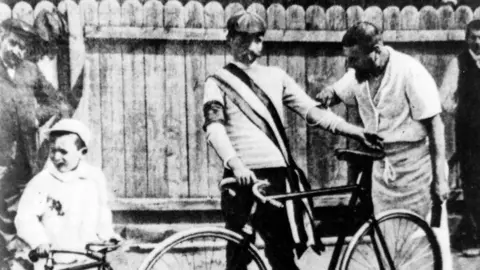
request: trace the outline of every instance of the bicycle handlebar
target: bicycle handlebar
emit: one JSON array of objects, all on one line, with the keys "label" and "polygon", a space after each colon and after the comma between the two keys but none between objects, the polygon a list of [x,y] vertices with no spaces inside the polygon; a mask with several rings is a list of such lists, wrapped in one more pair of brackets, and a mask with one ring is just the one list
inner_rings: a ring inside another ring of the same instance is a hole
[{"label": "bicycle handlebar", "polygon": [[[260,189],[269,185],[271,184],[268,181],[264,180],[257,180],[259,181],[255,181],[252,187],[252,192],[254,196],[255,196],[257,200],[264,204],[268,203],[275,207],[279,208],[283,208],[284,206],[282,203],[274,199],[269,198],[263,195]],[[229,186],[238,185],[238,183],[236,179],[232,177],[222,179],[219,184],[219,187],[220,191],[224,191],[230,188],[229,187]]]}]

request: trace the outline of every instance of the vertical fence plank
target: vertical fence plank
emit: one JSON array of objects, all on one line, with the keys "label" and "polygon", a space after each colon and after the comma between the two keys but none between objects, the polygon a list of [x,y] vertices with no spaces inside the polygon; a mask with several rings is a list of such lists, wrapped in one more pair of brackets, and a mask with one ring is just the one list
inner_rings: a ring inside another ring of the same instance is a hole
[{"label": "vertical fence plank", "polygon": [[[267,19],[265,7],[261,4],[257,3],[252,3],[247,9],[248,12],[250,12],[254,13],[258,15],[266,22],[267,22]],[[265,54],[263,55],[257,59],[257,62],[263,65],[266,65],[267,63],[267,57]]]},{"label": "vertical fence plank", "polygon": [[[123,81],[124,104],[125,152],[125,175],[126,197],[145,197],[147,193],[147,152],[146,129],[145,87],[144,60],[144,48],[142,43],[137,41],[130,41],[122,44],[122,59]],[[144,18],[143,7],[138,0],[126,0],[122,6],[122,19],[121,23],[123,26],[138,27],[142,27]]]},{"label": "vertical fence plank", "polygon": [[384,30],[396,30],[400,29],[400,9],[395,6],[391,6],[386,8],[383,12],[383,26]]},{"label": "vertical fence plank", "polygon": [[[166,140],[168,141],[167,150],[167,176],[169,188],[169,195],[172,197],[183,197],[188,196],[189,192],[188,187],[187,135],[186,111],[185,108],[186,103],[185,80],[185,53],[183,41],[168,41],[165,46],[166,84],[166,115]],[[179,1],[174,0],[166,3],[164,7],[165,28],[183,28],[185,20],[184,8]]]},{"label": "vertical fence plank", "polygon": [[[214,73],[218,69],[225,65],[225,44],[220,42],[209,43],[206,48],[205,53],[206,74],[209,75]],[[223,165],[212,146],[208,146],[207,156],[208,154],[208,176],[209,196],[218,195],[217,183],[221,179],[223,171]],[[213,1],[207,4],[204,11],[206,19],[205,24],[205,28],[215,29],[224,27],[225,23],[225,14],[221,4]],[[201,122],[202,123],[204,122],[203,118]]]},{"label": "vertical fence plank", "polygon": [[[147,159],[148,169],[147,176],[148,180],[147,189],[147,197],[168,197],[168,179],[166,176],[166,162],[167,144],[165,126],[166,110],[167,106],[166,102],[165,71],[165,42],[151,42],[145,42],[145,78],[147,129]],[[163,27],[163,3],[157,0],[149,0],[144,5],[144,25],[147,27]]]},{"label": "vertical fence plank", "polygon": [[222,5],[219,2],[215,1],[210,1],[206,6],[205,4],[204,12],[205,28],[210,29],[215,29],[224,28],[225,16]]},{"label": "vertical fence plank", "polygon": [[418,29],[419,25],[419,14],[417,9],[413,6],[405,6],[401,11],[401,15],[400,19],[401,29],[404,30],[414,30]]},{"label": "vertical fence plank", "polygon": [[355,5],[347,8],[346,12],[347,27],[350,27],[354,25],[354,24],[363,20],[364,12],[364,11],[360,6],[356,5]]},{"label": "vertical fence plank", "polygon": [[0,3],[0,22],[4,21],[6,19],[11,18],[12,14],[12,12],[9,6],[3,3]]},{"label": "vertical fence plank", "polygon": [[284,7],[280,4],[276,3],[270,6],[267,10],[267,28],[270,29],[285,29],[286,27],[286,16]]},{"label": "vertical fence plank", "polygon": [[461,6],[457,8],[455,12],[456,28],[459,29],[465,29],[466,25],[473,19],[473,13],[469,6]]},{"label": "vertical fence plank", "polygon": [[419,24],[419,28],[423,30],[434,30],[439,28],[439,22],[438,15],[435,9],[431,6],[425,6],[419,11],[419,15],[420,19]]},{"label": "vertical fence plank", "polygon": [[20,19],[30,24],[33,24],[34,17],[33,14],[33,10],[32,6],[28,3],[24,1],[19,1],[21,2],[16,3],[12,11],[12,17],[15,18]]},{"label": "vertical fence plank", "polygon": [[[455,151],[455,123],[453,115],[444,113],[442,118],[444,122],[445,129],[445,133],[446,153],[448,159]],[[455,55],[449,50],[445,50],[445,46],[441,46],[437,52],[438,63],[436,68],[440,71],[437,80],[437,85],[440,85],[447,65]],[[455,16],[453,9],[449,6],[443,6],[438,9],[439,19],[441,23],[440,27],[443,29],[452,29],[456,27]],[[454,184],[458,177],[454,168],[451,168],[450,175],[452,178],[448,179],[452,182],[450,186],[455,186]]]},{"label": "vertical fence plank", "polygon": [[477,7],[474,12],[473,17],[475,19],[480,19],[480,7]]},{"label": "vertical fence plank", "polygon": [[[102,145],[103,149],[102,162],[105,174],[111,183],[112,188],[117,196],[122,197],[126,196],[125,187],[125,155],[124,151],[125,147],[124,134],[124,102],[122,74],[122,62],[121,47],[114,41],[101,42],[100,49],[100,75],[102,130]],[[118,1],[114,0],[102,0],[99,5],[99,26],[119,26],[121,19],[121,10]]]},{"label": "vertical fence plank", "polygon": [[[418,46],[416,53],[415,53],[419,59],[422,63],[435,78],[438,78],[439,74],[436,74],[437,70],[435,66],[437,62],[437,58],[435,53],[432,54],[435,45],[434,43],[432,47],[427,44],[423,43]],[[439,22],[439,18],[436,10],[431,6],[424,6],[420,11],[420,17],[419,30],[433,30],[438,29],[440,25]]]},{"label": "vertical fence plank", "polygon": [[377,26],[380,30],[383,30],[383,13],[381,9],[377,6],[370,6],[364,11],[364,15],[363,19],[366,21],[370,22]]},{"label": "vertical fence plank", "polygon": [[[308,94],[313,97],[325,86],[325,82],[328,78],[323,69],[325,66],[325,53],[324,46],[309,46],[306,55],[306,67],[307,89]],[[325,153],[320,153],[321,147],[317,147],[324,141],[325,131],[316,127],[308,127],[307,132],[307,145],[312,147],[307,148],[307,161],[309,180],[312,188],[316,188],[320,187],[323,181],[327,181],[323,177],[322,167],[318,166],[319,160]],[[306,13],[306,23],[310,30],[322,30],[327,29],[326,16],[315,16],[318,14],[325,14],[323,8],[316,6],[310,6]]]},{"label": "vertical fence plank", "polygon": [[306,16],[305,14],[306,20],[306,29],[309,30],[316,30],[325,29],[326,27],[326,22],[325,18],[326,18],[325,10],[321,7],[317,5],[311,5],[306,11]]},{"label": "vertical fence plank", "polygon": [[80,7],[82,15],[82,20],[84,21],[84,25],[93,26],[97,26],[99,23],[99,19],[98,2],[94,0],[81,0],[80,3]]},{"label": "vertical fence plank", "polygon": [[[97,42],[87,40],[85,45],[86,52],[84,70],[83,96],[81,102],[87,103],[86,108],[88,112],[87,123],[91,131],[92,137],[89,148],[87,158],[92,165],[102,167],[102,132],[101,119],[100,84],[100,76],[99,71],[100,67],[99,58],[99,47]],[[86,25],[93,26],[98,25],[98,3],[94,0],[82,0],[79,4],[82,19]]]},{"label": "vertical fence plank", "polygon": [[[303,169],[307,172],[307,151],[306,128],[305,121],[291,110],[287,110],[286,118],[284,124],[287,124],[287,133],[289,137],[292,154],[296,161],[299,167]],[[288,55],[287,64],[287,72],[304,90],[306,86],[305,57],[305,50],[304,46],[294,45],[286,49],[286,54]],[[305,11],[300,5],[291,5],[286,11],[286,26],[288,30],[304,30],[306,25],[305,20]]]},{"label": "vertical fence plank", "polygon": [[[205,77],[205,56],[207,43],[201,42],[187,42],[185,47],[186,75],[187,118],[188,146],[188,171],[190,190],[190,197],[204,197],[209,195],[209,189],[207,159],[207,145],[202,127],[204,122],[203,111],[203,92]],[[198,1],[192,1],[187,3],[185,7],[187,16],[185,28],[203,28],[205,24],[204,21],[204,8]]]},{"label": "vertical fence plank", "polygon": [[[277,30],[286,30],[286,25],[287,17],[285,8],[279,4],[272,4],[267,11],[267,23],[268,29]],[[268,65],[273,66],[277,66],[286,71],[287,71],[288,67],[287,62],[286,46],[280,43],[269,43],[267,49]]]},{"label": "vertical fence plank", "polygon": [[342,7],[338,5],[334,5],[327,9],[326,15],[327,23],[328,30],[345,30],[347,26],[347,20],[345,11]]},{"label": "vertical fence plank", "polygon": [[452,7],[448,5],[445,5],[438,8],[437,12],[439,19],[440,24],[438,28],[446,30],[449,29],[453,29],[455,26],[455,15]]},{"label": "vertical fence plank", "polygon": [[[401,30],[415,30],[419,29],[420,22],[420,18],[418,10],[413,6],[405,6],[401,11],[400,24]],[[404,49],[403,50],[404,52],[413,56],[414,57],[419,58],[419,54],[417,53],[418,49],[412,48],[411,46]]]},{"label": "vertical fence plank", "polygon": [[[312,154],[316,156],[313,160],[311,165],[314,169],[316,173],[317,185],[321,187],[329,187],[344,184],[347,177],[347,167],[345,162],[340,162],[334,157],[333,149],[346,146],[346,140],[342,137],[334,135],[319,128],[311,128],[311,141]],[[340,78],[345,73],[345,60],[342,54],[342,46],[324,46],[323,51],[314,53],[319,55],[319,61],[312,60],[309,77],[310,84],[318,86],[316,92],[320,92],[323,87],[331,84]],[[344,30],[347,25],[347,19],[350,23],[354,23],[354,20],[345,15],[343,8],[338,7],[333,9],[331,8],[327,10],[327,23],[326,28],[332,30]],[[343,104],[332,108],[333,112],[343,117],[347,117],[346,107]],[[333,20],[328,18],[333,16],[339,19]],[[355,19],[359,15],[354,15]],[[357,9],[356,13],[361,10]]]}]

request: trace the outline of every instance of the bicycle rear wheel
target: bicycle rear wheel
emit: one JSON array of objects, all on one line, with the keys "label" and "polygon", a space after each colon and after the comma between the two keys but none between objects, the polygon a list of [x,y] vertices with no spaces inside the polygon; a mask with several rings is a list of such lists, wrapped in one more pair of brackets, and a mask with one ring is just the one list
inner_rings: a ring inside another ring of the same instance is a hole
[{"label": "bicycle rear wheel", "polygon": [[192,229],[180,232],[173,235],[162,242],[149,254],[138,270],[178,270],[197,269],[222,270],[226,269],[226,260],[227,262],[226,248],[227,244],[239,247],[238,251],[232,258],[228,258],[232,263],[232,265],[236,265],[235,260],[236,255],[240,252],[243,254],[242,259],[246,259],[250,262],[246,269],[251,270],[267,270],[267,269],[256,247],[250,243],[243,247],[243,237],[236,233],[222,228],[212,227]]},{"label": "bicycle rear wheel", "polygon": [[376,218],[377,222],[370,220],[367,222],[356,232],[348,246],[343,258],[340,269],[359,270],[368,269],[427,270],[442,270],[442,259],[439,245],[434,233],[430,227],[421,217],[407,210],[393,210],[381,214]]}]

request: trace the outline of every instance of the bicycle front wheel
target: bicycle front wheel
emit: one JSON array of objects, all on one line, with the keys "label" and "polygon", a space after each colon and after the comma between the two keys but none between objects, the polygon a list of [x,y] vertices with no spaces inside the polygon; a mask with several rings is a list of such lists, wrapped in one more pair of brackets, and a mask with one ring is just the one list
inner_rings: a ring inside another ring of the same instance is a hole
[{"label": "bicycle front wheel", "polygon": [[363,225],[356,233],[349,244],[342,260],[341,269],[358,270],[366,269],[429,270],[442,270],[442,259],[439,244],[433,231],[430,227],[421,217],[407,210],[395,210],[382,213],[376,220],[370,220]]},{"label": "bicycle front wheel", "polygon": [[[162,242],[149,254],[138,270],[180,270],[200,269],[223,270],[227,269],[226,262],[229,261],[231,266],[230,269],[267,270],[267,269],[256,247],[250,243],[245,244],[243,237],[236,233],[226,229],[214,227],[208,227],[204,228],[196,228],[180,232],[173,235]],[[227,257],[226,247],[228,243],[234,252]],[[246,263],[246,267],[240,267],[240,263],[236,262],[239,258]]]}]

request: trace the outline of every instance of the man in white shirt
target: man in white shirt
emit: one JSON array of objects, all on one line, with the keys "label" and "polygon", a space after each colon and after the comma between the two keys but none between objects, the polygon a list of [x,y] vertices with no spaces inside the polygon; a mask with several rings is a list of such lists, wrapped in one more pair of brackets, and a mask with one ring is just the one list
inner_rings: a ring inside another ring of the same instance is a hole
[{"label": "man in white shirt", "polygon": [[440,90],[443,108],[446,113],[454,114],[455,119],[456,154],[459,158],[459,161],[464,194],[464,198],[466,205],[464,217],[464,223],[467,227],[467,233],[462,241],[464,255],[469,256],[480,256],[480,167],[478,162],[480,158],[480,119],[479,121],[480,110],[480,20],[473,20],[467,25],[466,32],[466,38],[467,48],[456,57],[452,59],[447,67]]},{"label": "man in white shirt", "polygon": [[[261,55],[266,24],[258,15],[248,12],[241,12],[231,17],[227,23],[228,34],[227,41],[233,58],[232,62],[207,79],[205,84],[204,101],[205,129],[208,141],[216,151],[225,166],[224,177],[236,177],[239,186],[233,197],[228,193],[222,194],[222,208],[226,221],[227,228],[240,232],[247,219],[253,200],[250,184],[257,179],[268,180],[271,184],[268,193],[283,193],[293,190],[308,188],[308,184],[299,174],[303,174],[291,157],[283,126],[283,118],[285,106],[299,114],[311,125],[318,125],[333,132],[354,138],[373,148],[380,148],[381,140],[377,135],[365,133],[362,128],[349,124],[345,120],[329,111],[317,107],[319,104],[309,97],[295,81],[280,68],[263,66],[257,63],[256,59]],[[287,204],[287,211],[262,204],[257,210],[256,227],[266,243],[265,251],[273,270],[293,270],[298,269],[294,262],[294,247],[305,246],[312,238],[307,231],[296,230],[298,218]],[[235,269],[246,269],[245,262],[237,262]],[[233,266],[227,261],[227,269]],[[231,251],[231,247],[227,247],[227,254]]]},{"label": "man in white shirt", "polygon": [[[318,100],[329,106],[342,102],[351,105],[357,106],[364,126],[368,131],[378,133],[384,140],[385,159],[374,162],[372,172],[372,199],[375,214],[392,209],[408,209],[426,219],[434,202],[438,205],[447,198],[449,189],[446,170],[444,128],[440,115],[441,109],[440,100],[435,81],[425,68],[416,60],[383,44],[381,31],[374,25],[368,22],[359,22],[347,30],[342,42],[344,53],[347,58],[348,71],[339,81],[324,89],[317,96]],[[442,237],[439,237],[444,257],[444,269],[451,269],[451,265],[448,236],[448,226],[446,226],[446,215],[442,215]]]}]

